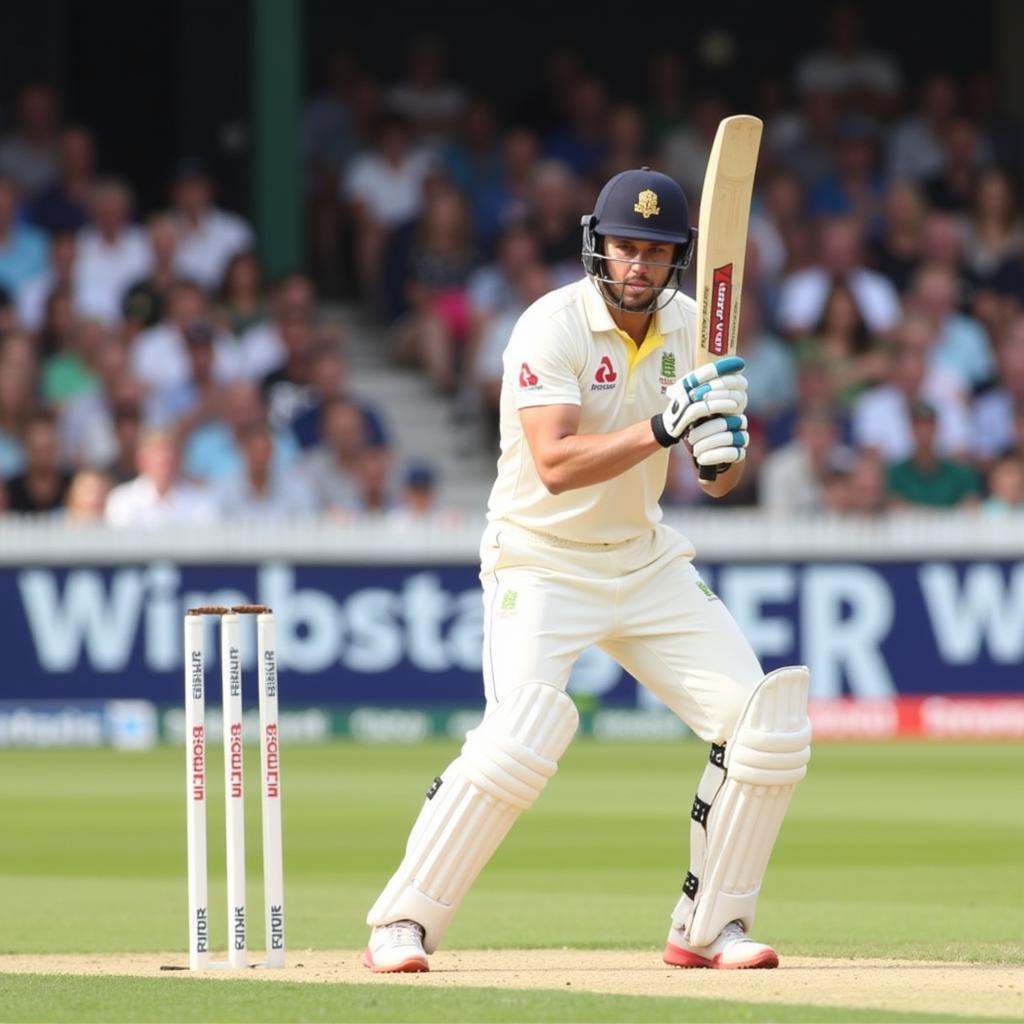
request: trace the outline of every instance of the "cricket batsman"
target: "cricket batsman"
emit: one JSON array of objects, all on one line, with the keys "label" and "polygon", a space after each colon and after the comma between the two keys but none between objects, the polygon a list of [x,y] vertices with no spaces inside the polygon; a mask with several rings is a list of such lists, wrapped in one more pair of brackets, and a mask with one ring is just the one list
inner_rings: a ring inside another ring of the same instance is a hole
[{"label": "cricket batsman", "polygon": [[583,649],[595,643],[673,710],[711,749],[691,809],[690,866],[672,914],[663,961],[677,967],[770,968],[779,964],[775,950],[750,936],[762,880],[791,796],[809,761],[808,673],[805,667],[786,667],[766,675],[731,615],[695,572],[693,544],[661,523],[660,501],[672,446],[684,440],[697,467],[717,466],[717,477],[700,483],[712,498],[728,493],[741,477],[748,441],[743,360],[731,355],[694,370],[695,303],[679,290],[696,243],[685,197],[676,181],[647,167],[620,173],[607,182],[583,225],[584,279],[546,294],[522,314],[504,354],[500,455],[480,552],[485,615],[483,657],[486,710],[482,724],[468,733],[460,754],[430,786],[399,867],[367,915],[372,931],[362,962],[376,972],[425,971],[466,892],[516,820],[540,795],[577,730],[578,712],[565,692],[572,667]]}]

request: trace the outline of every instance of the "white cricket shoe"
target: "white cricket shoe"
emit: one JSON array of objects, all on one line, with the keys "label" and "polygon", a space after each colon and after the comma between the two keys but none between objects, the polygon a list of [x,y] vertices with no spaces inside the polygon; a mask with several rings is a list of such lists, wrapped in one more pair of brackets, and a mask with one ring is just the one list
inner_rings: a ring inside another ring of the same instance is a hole
[{"label": "white cricket shoe", "polygon": [[664,962],[672,966],[687,968],[731,969],[774,968],[779,964],[778,956],[770,946],[751,940],[738,920],[729,923],[712,943],[706,946],[693,946],[686,942],[681,931],[672,925],[663,956]]},{"label": "white cricket shoe", "polygon": [[429,972],[429,963],[423,944],[425,930],[416,922],[409,920],[400,921],[374,927],[361,959],[363,964],[375,972]]}]

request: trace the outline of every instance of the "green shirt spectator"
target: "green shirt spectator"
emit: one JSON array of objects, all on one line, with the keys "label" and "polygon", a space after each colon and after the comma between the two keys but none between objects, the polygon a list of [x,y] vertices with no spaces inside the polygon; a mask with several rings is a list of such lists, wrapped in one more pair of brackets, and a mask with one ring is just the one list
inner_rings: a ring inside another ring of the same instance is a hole
[{"label": "green shirt spectator", "polygon": [[935,460],[931,467],[924,469],[916,465],[914,458],[889,467],[887,486],[890,496],[896,499],[910,504],[940,507],[952,507],[958,505],[966,499],[980,496],[980,481],[973,468],[965,464],[943,459]]},{"label": "green shirt spectator", "polygon": [[888,493],[895,503],[949,508],[966,503],[975,503],[980,497],[982,489],[980,478],[969,465],[937,457],[935,450],[936,413],[933,407],[924,401],[919,400],[912,403],[910,411],[915,450],[912,458],[891,466],[888,472]]},{"label": "green shirt spectator", "polygon": [[43,365],[41,376],[41,390],[43,399],[47,403],[59,406],[83,393],[96,390],[100,383],[77,353],[63,352],[50,357]]}]

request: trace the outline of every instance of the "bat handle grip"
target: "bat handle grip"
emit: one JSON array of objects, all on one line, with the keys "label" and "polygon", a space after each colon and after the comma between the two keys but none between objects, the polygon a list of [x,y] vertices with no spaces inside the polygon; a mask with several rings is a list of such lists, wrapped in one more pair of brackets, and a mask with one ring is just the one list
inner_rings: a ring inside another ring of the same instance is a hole
[{"label": "bat handle grip", "polygon": [[699,479],[706,481],[713,481],[716,479],[719,472],[719,467],[715,466],[702,466],[699,467]]}]

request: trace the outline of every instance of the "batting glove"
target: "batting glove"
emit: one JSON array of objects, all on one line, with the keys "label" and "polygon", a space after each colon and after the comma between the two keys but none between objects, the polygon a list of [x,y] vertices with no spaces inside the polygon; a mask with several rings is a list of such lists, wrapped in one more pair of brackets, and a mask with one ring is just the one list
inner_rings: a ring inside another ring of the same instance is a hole
[{"label": "batting glove", "polygon": [[741,357],[730,356],[702,366],[671,386],[667,391],[669,402],[665,411],[652,417],[651,428],[656,439],[664,448],[676,444],[695,423],[714,417],[742,415],[747,405],[747,379],[740,373],[745,364]]},{"label": "batting glove", "polygon": [[696,463],[701,466],[712,466],[717,467],[742,461],[745,457],[749,443],[749,434],[747,430],[747,419],[745,415],[728,415],[721,417],[712,417],[692,426],[686,437]]}]

